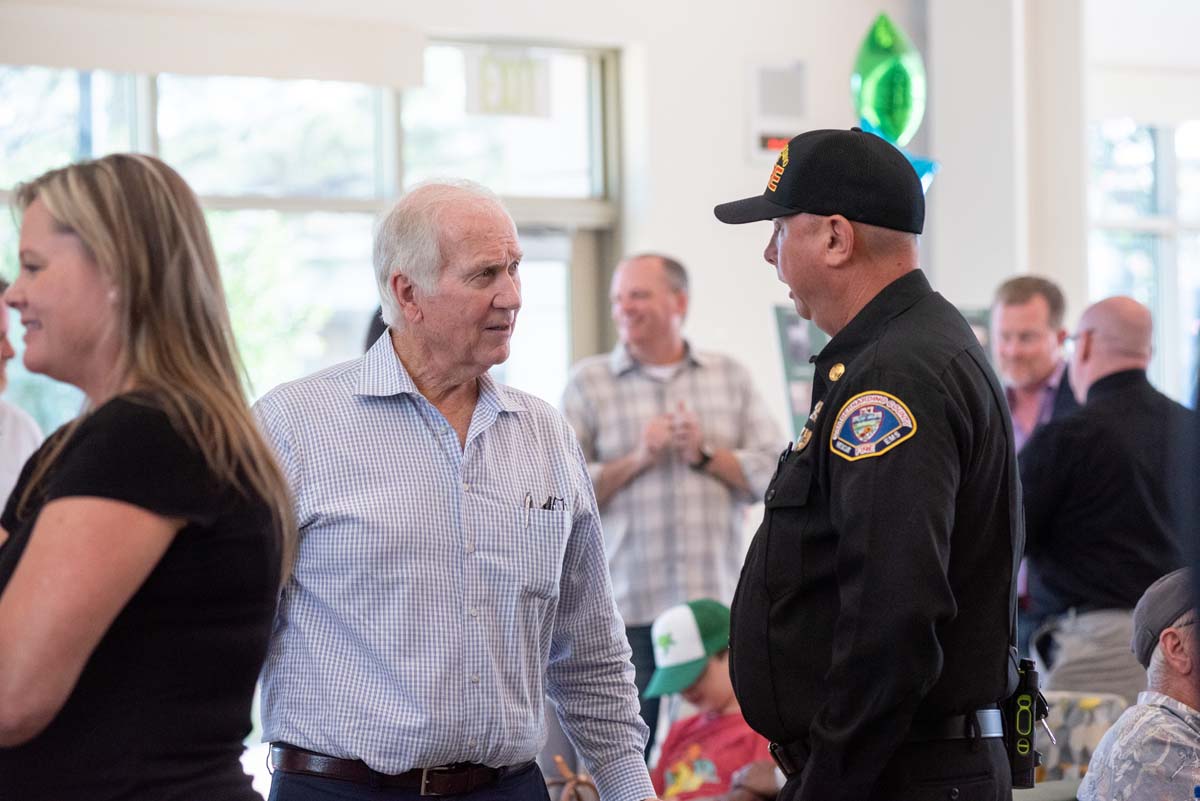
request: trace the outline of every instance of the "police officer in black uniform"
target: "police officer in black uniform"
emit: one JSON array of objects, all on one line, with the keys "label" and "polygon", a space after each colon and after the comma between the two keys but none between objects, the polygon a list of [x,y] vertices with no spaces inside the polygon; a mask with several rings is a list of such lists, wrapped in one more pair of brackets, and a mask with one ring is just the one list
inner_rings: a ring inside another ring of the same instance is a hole
[{"label": "police officer in black uniform", "polygon": [[764,195],[716,206],[715,215],[727,224],[772,220],[775,228],[764,255],[790,289],[798,312],[833,337],[815,360],[814,402],[801,436],[783,455],[765,497],[766,513],[748,554],[733,606],[731,673],[746,721],[769,740],[787,779],[780,800],[930,799],[968,801],[1012,798],[999,706],[1017,685],[1012,654],[1016,569],[1023,543],[1019,481],[1011,427],[1003,392],[972,329],[917,268],[917,236],[923,228],[924,196],[918,177],[901,152],[873,134],[854,129],[812,131],[794,138],[779,156]]}]

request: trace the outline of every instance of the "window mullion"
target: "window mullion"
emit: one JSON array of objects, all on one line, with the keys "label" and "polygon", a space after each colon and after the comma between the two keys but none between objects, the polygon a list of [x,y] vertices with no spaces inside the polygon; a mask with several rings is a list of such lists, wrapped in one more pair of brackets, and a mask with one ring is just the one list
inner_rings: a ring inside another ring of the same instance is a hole
[{"label": "window mullion", "polygon": [[158,99],[156,75],[138,74],[133,77],[135,102],[131,105],[133,109],[130,122],[132,137],[131,147],[135,151],[156,156],[160,156],[160,143],[157,128],[157,111]]},{"label": "window mullion", "polygon": [[1156,356],[1152,369],[1152,376],[1165,393],[1179,398],[1185,389],[1179,370],[1173,369],[1182,358],[1180,337],[1175,334],[1182,330],[1179,293],[1178,194],[1178,162],[1175,149],[1175,128],[1163,125],[1157,130],[1155,167],[1159,209],[1168,224],[1158,237],[1157,260],[1155,326],[1154,340]]}]

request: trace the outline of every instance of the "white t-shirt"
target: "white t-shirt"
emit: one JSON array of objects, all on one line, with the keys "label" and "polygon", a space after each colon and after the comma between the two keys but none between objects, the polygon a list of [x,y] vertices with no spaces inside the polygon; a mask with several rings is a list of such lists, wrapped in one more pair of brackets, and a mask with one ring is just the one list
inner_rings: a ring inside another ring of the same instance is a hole
[{"label": "white t-shirt", "polygon": [[640,365],[642,371],[652,378],[658,381],[663,382],[669,381],[679,370],[684,365],[684,359],[673,363],[658,365],[650,365],[646,364]]},{"label": "white t-shirt", "polygon": [[0,500],[0,509],[7,500],[27,459],[41,444],[43,437],[38,425],[28,413],[0,398]]}]

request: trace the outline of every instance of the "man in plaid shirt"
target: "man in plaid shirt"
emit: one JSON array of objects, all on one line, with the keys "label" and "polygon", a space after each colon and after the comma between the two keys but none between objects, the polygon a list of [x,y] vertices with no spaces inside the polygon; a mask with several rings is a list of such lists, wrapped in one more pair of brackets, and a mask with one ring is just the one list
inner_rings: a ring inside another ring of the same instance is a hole
[{"label": "man in plaid shirt", "polygon": [[[620,341],[611,353],[586,358],[574,368],[563,398],[563,411],[579,436],[599,503],[614,594],[631,645],[639,693],[643,693],[655,667],[649,627],[657,615],[669,607],[707,596],[729,602],[735,589],[745,551],[743,534],[745,507],[761,498],[785,441],[752,384],[746,368],[725,355],[694,351],[681,334],[688,303],[688,274],[678,261],[655,253],[628,257],[615,271],[609,298]],[[650,751],[658,715],[658,701],[642,696],[642,715],[651,728]]]}]

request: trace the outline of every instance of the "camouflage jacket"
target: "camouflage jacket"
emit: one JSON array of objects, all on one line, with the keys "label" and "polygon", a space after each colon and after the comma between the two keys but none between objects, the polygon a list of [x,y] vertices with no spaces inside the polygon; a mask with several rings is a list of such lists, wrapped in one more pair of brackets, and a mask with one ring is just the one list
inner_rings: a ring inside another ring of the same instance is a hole
[{"label": "camouflage jacket", "polygon": [[1194,789],[1200,786],[1200,712],[1168,696],[1155,692],[1142,692],[1138,697],[1138,704],[1126,710],[1102,739],[1093,756],[1078,793],[1078,801],[1174,801],[1194,798]]}]

